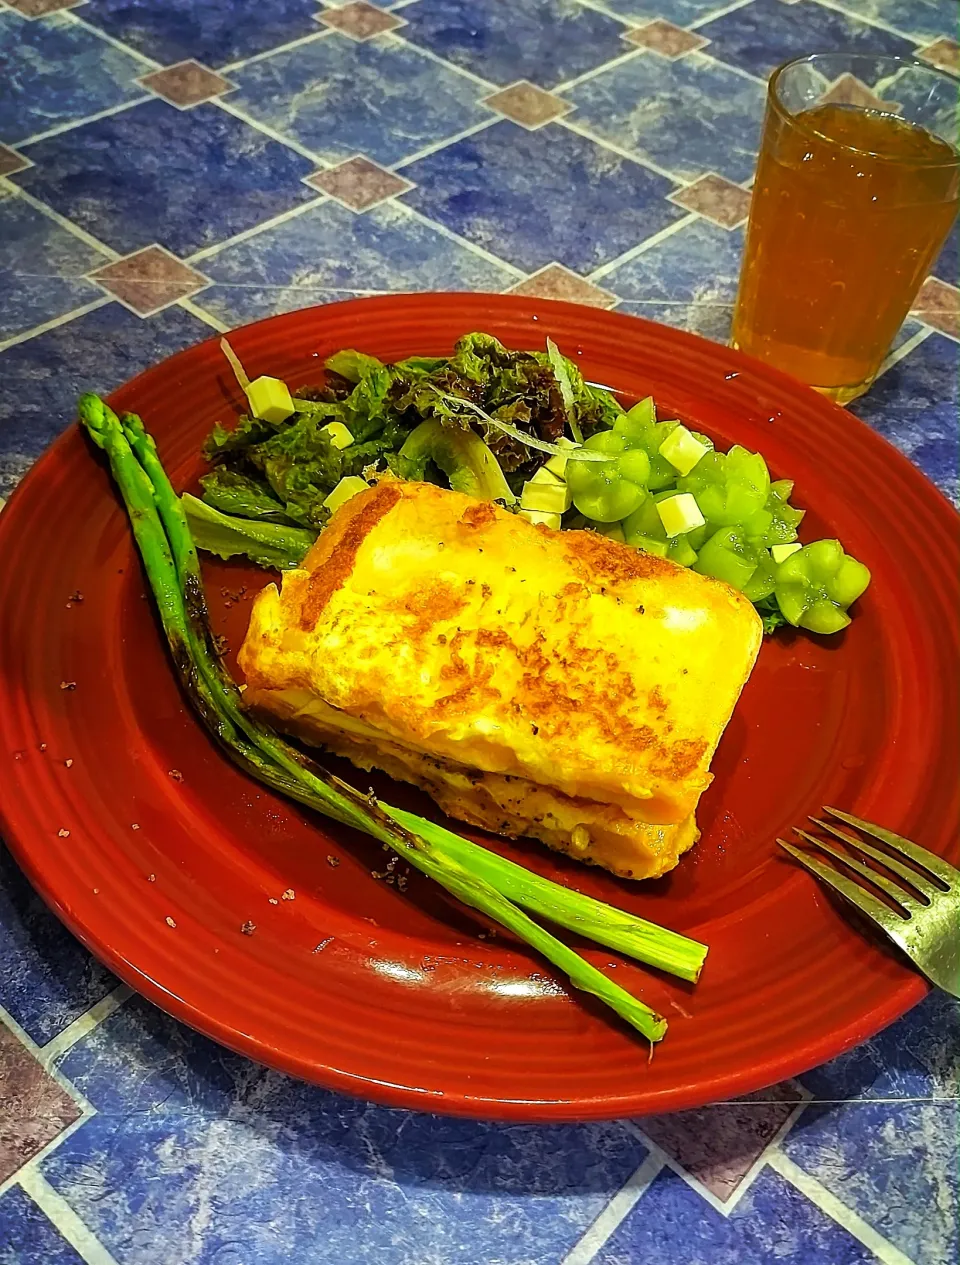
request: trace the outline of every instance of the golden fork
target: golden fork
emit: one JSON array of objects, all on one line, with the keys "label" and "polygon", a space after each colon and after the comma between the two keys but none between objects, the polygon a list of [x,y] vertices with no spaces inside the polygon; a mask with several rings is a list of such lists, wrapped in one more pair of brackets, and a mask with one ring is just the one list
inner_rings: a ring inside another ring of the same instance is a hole
[{"label": "golden fork", "polygon": [[[813,824],[883,866],[898,877],[898,883],[864,862],[795,826],[795,833],[885,893],[895,905],[895,909],[834,867],[778,838],[777,842],[801,864],[874,922],[913,962],[931,982],[956,998],[960,998],[960,872],[942,858],[887,829],[824,805],[823,812],[883,842],[893,853],[877,848],[827,822],[811,817]],[[891,853],[902,855],[915,864],[909,867]]]}]

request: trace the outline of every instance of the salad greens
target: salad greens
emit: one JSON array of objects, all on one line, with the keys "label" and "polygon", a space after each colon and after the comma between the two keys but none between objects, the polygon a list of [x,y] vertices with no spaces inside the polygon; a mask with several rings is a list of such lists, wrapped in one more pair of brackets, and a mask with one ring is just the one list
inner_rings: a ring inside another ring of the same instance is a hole
[{"label": "salad greens", "polygon": [[136,415],[126,414],[120,420],[97,395],[85,395],[78,401],[81,424],[107,457],[125,506],[181,684],[205,726],[238,765],[265,784],[339,821],[361,830],[388,846],[459,899],[504,926],[566,973],[574,986],[594,994],[652,1042],[663,1038],[667,1021],[610,980],[524,913],[522,906],[587,936],[695,981],[707,951],[703,945],[550,882],[426,820],[362,794],[329,773],[243,709],[241,693],[222,662],[212,634],[198,560],[183,501],[174,494],[151,438]]},{"label": "salad greens", "polygon": [[[588,383],[549,338],[544,352],[512,352],[487,333],[463,335],[450,357],[410,357],[391,365],[353,349],[329,357],[324,384],[291,394],[274,378],[250,383],[228,344],[223,346],[255,413],[255,387],[270,404],[262,416],[243,416],[232,431],[217,425],[203,448],[214,469],[201,479],[203,504],[220,518],[184,503],[199,545],[225,557],[243,552],[264,566],[295,566],[336,505],[377,477],[426,480],[504,505],[534,522],[553,528],[589,527],[615,540],[665,557],[736,587],[755,604],[768,634],[786,623],[825,635],[850,623],[846,610],[870,583],[867,569],[829,540],[800,547],[797,538],[804,511],[791,505],[792,481],[771,479],[764,457],[737,444],[725,452],[676,420],[658,420],[652,396],[625,410],[611,393]],[[268,421],[281,397],[291,400],[280,421]]]}]

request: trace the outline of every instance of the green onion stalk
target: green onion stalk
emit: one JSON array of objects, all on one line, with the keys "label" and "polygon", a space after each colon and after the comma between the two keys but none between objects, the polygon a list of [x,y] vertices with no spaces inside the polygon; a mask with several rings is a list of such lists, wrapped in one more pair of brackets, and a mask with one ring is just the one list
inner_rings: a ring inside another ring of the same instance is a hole
[{"label": "green onion stalk", "polygon": [[209,731],[239,767],[268,786],[336,820],[371,835],[466,904],[509,929],[567,975],[574,986],[599,998],[651,1042],[662,1040],[667,1020],[610,980],[524,913],[520,905],[584,936],[690,980],[697,979],[707,951],[704,945],[555,884],[429,821],[366,796],[321,767],[244,709],[240,690],[226,670],[213,639],[197,554],[182,506],[158,457],[155,443],[137,416],[127,413],[122,420],[98,397],[87,393],[79,401],[80,422],[107,457],[129,517],[134,537],[158,608],[167,643],[186,694]]}]

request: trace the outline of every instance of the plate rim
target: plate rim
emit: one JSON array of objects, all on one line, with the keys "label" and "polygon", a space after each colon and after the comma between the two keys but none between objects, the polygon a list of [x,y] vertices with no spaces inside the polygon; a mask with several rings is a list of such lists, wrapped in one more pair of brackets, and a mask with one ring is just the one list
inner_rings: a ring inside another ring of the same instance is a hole
[{"label": "plate rim", "polygon": [[[712,1099],[689,1095],[682,1084],[662,1093],[657,1102],[638,1105],[628,1096],[535,1102],[445,1093],[442,1100],[407,1086],[388,1086],[378,1083],[374,1091],[370,1079],[314,1062],[303,1066],[262,1041],[234,1029],[181,996],[171,1002],[171,995],[71,912],[37,864],[37,853],[18,839],[8,814],[5,796],[0,796],[0,827],[8,847],[38,893],[81,944],[127,984],[167,1013],[221,1044],[266,1065],[338,1091],[395,1106],[470,1117],[540,1123],[610,1119],[656,1111],[684,1110]],[[931,991],[921,976],[907,976],[871,1011],[851,1020],[844,1030],[831,1029],[795,1055],[772,1058],[746,1072],[729,1072],[714,1078],[720,1097],[741,1095],[800,1074],[853,1047],[896,1020]],[[322,323],[324,313],[346,307],[372,309],[453,301],[481,305],[492,300],[494,308],[541,313],[546,324],[551,312],[584,315],[580,305],[555,300],[464,292],[438,292],[356,298],[267,317],[230,331],[232,335],[310,316]],[[644,328],[667,329],[680,339],[724,354],[762,379],[787,383],[792,393],[800,390],[816,398],[819,407],[844,416],[844,426],[861,428],[886,450],[886,459],[900,464],[948,509],[954,510],[948,499],[911,461],[865,421],[762,362],[695,334],[620,312],[602,314],[635,323],[638,337]],[[17,505],[69,440],[73,426],[68,425],[31,467],[13,491],[0,521],[0,547],[6,532],[14,530]],[[179,356],[194,353],[200,347],[220,341],[217,333],[147,367],[110,393],[108,401],[136,388],[142,378]]]}]

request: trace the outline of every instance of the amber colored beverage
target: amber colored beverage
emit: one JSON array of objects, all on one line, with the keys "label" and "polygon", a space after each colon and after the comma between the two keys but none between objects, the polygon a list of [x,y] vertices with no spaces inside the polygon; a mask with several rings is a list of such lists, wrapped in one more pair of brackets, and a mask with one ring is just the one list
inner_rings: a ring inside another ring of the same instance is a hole
[{"label": "amber colored beverage", "polygon": [[[960,155],[946,140],[898,113],[828,100],[790,114],[775,80],[791,66],[774,74],[756,179],[733,329],[734,345],[810,384],[842,403],[854,398],[870,385],[955,219],[960,195]],[[859,85],[857,95],[868,100],[874,95],[849,73],[845,78]],[[888,90],[892,99],[898,94],[895,77]],[[923,76],[937,73],[921,67]]]}]

